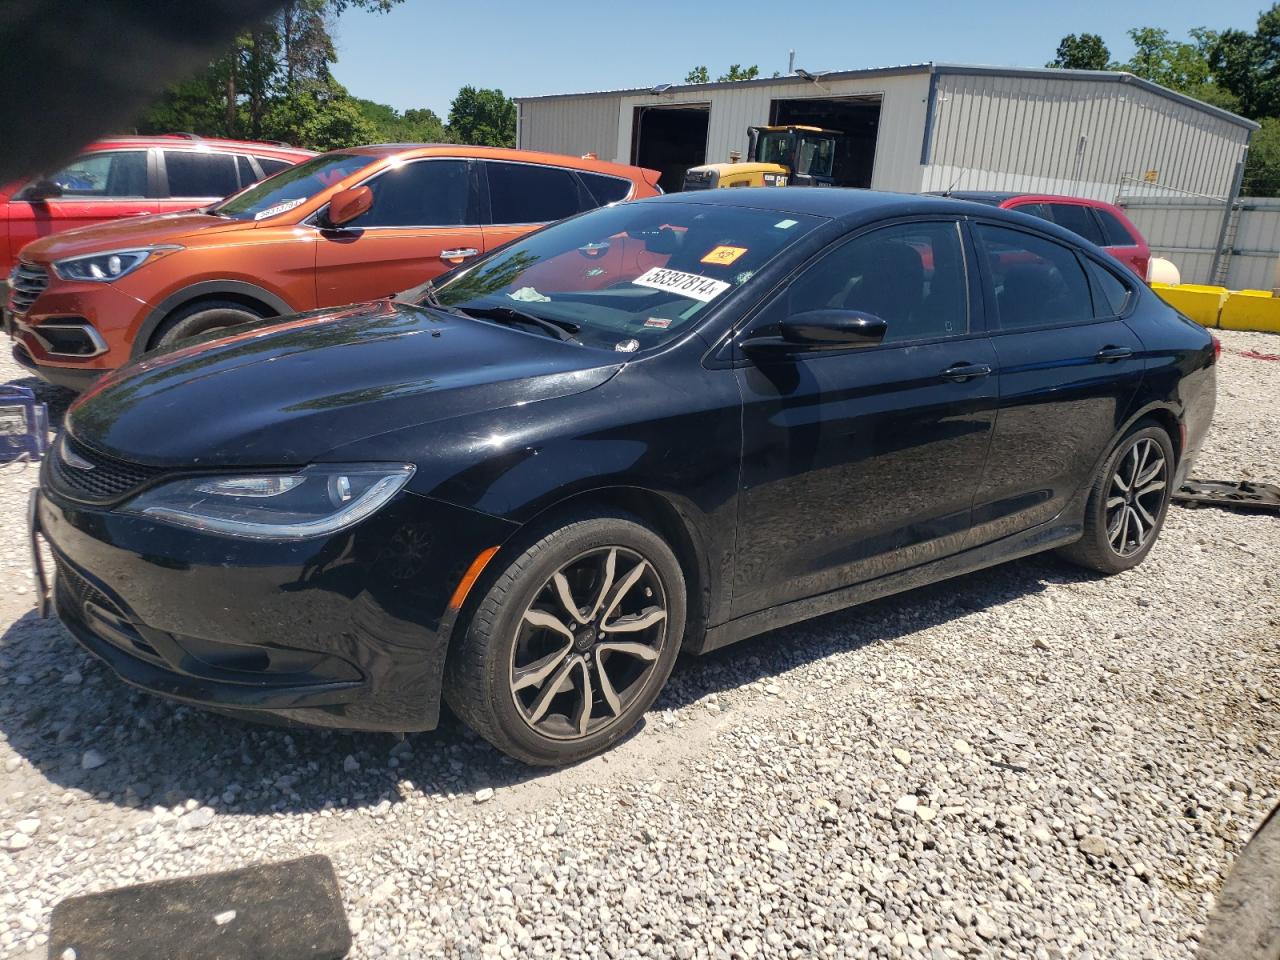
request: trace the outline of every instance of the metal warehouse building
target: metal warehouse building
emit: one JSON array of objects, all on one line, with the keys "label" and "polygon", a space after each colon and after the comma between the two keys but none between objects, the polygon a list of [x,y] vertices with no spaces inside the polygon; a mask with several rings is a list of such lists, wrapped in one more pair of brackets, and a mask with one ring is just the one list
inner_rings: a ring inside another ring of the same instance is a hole
[{"label": "metal warehouse building", "polygon": [[898,67],[608,92],[518,98],[518,147],[575,155],[590,154],[662,170],[664,190],[678,190],[688,166],[729,160],[731,153],[746,153],[748,126],[773,123],[812,124],[844,132],[834,171],[838,185],[908,192],[954,190],[1006,190],[1068,194],[1112,201],[1122,196],[1188,195],[1223,198],[1236,193],[1253,122],[1126,73],[925,64]]}]

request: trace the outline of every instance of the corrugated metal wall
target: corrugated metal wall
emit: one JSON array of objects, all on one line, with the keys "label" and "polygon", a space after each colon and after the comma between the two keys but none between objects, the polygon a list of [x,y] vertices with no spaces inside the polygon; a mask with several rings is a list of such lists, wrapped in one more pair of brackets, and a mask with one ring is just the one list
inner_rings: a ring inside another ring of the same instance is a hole
[{"label": "corrugated metal wall", "polygon": [[[1193,199],[1142,198],[1122,200],[1126,213],[1147,239],[1154,253],[1170,260],[1178,266],[1184,283],[1210,283],[1214,254],[1222,230],[1225,204]],[[1275,272],[1280,256],[1280,199],[1243,197],[1238,204],[1237,223],[1227,248],[1225,285],[1232,289],[1271,289],[1276,285]]]},{"label": "corrugated metal wall", "polygon": [[581,96],[519,102],[518,147],[575,156],[593,152],[602,160],[614,160],[618,133],[618,101],[617,97]]},{"label": "corrugated metal wall", "polygon": [[635,107],[711,102],[712,106],[708,129],[707,162],[727,162],[731,151],[746,152],[748,126],[769,123],[771,102],[776,99],[827,98],[878,95],[882,98],[872,189],[917,192],[921,188],[919,157],[929,80],[927,72],[918,72],[822,82],[821,86],[787,77],[774,84],[751,84],[736,88],[706,90],[683,90],[660,96],[649,94],[622,97],[618,117],[614,156],[627,163],[631,155],[633,118]]},{"label": "corrugated metal wall", "polygon": [[[1244,155],[1248,132],[1243,126],[1133,84],[1043,75],[1000,75],[939,71],[935,91],[934,119],[923,182],[925,190],[1008,190],[1069,194],[1111,201],[1122,193],[1143,195],[1182,193],[1227,197],[1237,161]],[[1156,185],[1143,182],[1149,171],[1155,171]]]}]

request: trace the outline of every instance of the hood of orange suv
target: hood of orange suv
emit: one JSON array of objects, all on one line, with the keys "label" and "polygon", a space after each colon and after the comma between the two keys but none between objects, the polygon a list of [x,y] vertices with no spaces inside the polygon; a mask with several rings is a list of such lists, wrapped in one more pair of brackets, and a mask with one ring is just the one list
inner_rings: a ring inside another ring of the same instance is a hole
[{"label": "hood of orange suv", "polygon": [[108,251],[170,243],[180,243],[197,235],[203,238],[210,235],[254,229],[256,223],[219,217],[193,210],[179,213],[137,216],[69,230],[36,240],[23,249],[21,256],[24,261],[45,264],[71,257]]}]

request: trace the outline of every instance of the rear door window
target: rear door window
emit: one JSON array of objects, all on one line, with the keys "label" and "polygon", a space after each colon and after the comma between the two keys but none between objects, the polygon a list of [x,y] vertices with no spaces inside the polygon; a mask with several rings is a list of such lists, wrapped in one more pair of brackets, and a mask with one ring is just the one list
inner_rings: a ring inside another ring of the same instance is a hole
[{"label": "rear door window", "polygon": [[1089,321],[1094,318],[1090,286],[1081,263],[1072,249],[1052,240],[1030,233],[987,224],[976,224],[976,232],[983,249],[994,289],[996,313],[1000,328],[1007,330]]},{"label": "rear door window", "polygon": [[54,173],[47,178],[62,186],[64,198],[142,198],[147,196],[147,155],[145,150],[90,153],[81,157]]},{"label": "rear door window", "polygon": [[240,187],[237,175],[236,158],[230,154],[208,153],[196,151],[184,151],[164,150],[164,158],[170,198],[221,198],[236,192]]},{"label": "rear door window", "polygon": [[1053,222],[1087,240],[1098,245],[1103,245],[1103,238],[1089,207],[1076,204],[1053,203],[1048,204]]},{"label": "rear door window", "polygon": [[370,211],[350,223],[354,227],[417,227],[458,226],[476,222],[471,216],[471,180],[467,161],[455,159],[433,159],[407,163],[384,171],[367,183],[375,196]]},{"label": "rear door window", "polygon": [[584,209],[583,199],[573,172],[566,169],[522,163],[486,162],[491,212],[490,223],[495,224],[529,224],[556,221],[573,215]]},{"label": "rear door window", "polygon": [[1136,246],[1137,242],[1122,221],[1109,210],[1099,208],[1094,211],[1100,220],[1104,237],[1104,246]]},{"label": "rear door window", "polygon": [[1048,205],[1044,203],[1027,203],[1017,205],[1013,208],[1016,212],[1036,217],[1040,219],[1052,222],[1052,217],[1050,213]]}]

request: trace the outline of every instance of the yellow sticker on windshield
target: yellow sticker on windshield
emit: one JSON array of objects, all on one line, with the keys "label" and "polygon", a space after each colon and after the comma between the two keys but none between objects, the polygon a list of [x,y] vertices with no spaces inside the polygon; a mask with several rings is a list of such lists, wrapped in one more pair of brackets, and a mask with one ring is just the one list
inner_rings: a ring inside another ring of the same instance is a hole
[{"label": "yellow sticker on windshield", "polygon": [[748,252],[748,248],[733,246],[721,245],[712,250],[701,259],[703,264],[728,265],[733,263],[744,254]]}]

